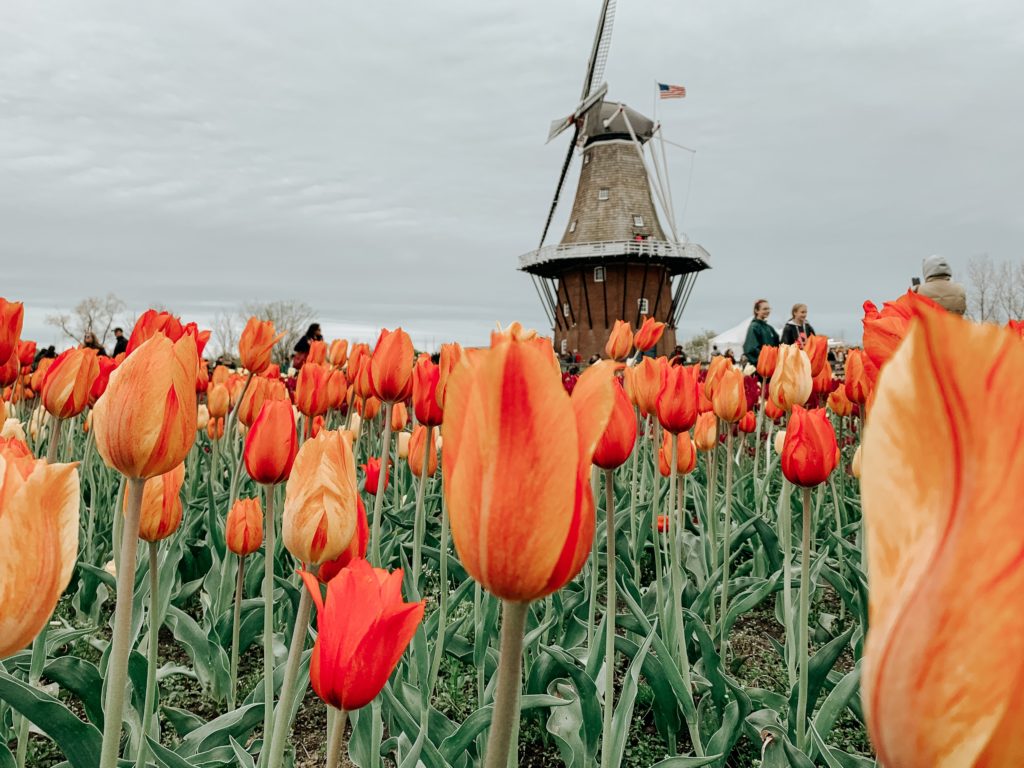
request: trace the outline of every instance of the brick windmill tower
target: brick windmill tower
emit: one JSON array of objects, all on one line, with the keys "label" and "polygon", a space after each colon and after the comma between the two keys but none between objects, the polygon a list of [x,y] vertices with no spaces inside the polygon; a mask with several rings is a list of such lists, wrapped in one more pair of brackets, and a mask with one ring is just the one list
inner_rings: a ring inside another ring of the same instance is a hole
[{"label": "brick windmill tower", "polygon": [[[604,0],[578,106],[568,117],[552,122],[548,142],[572,126],[575,132],[564,162],[538,248],[519,257],[519,269],[530,274],[553,329],[556,353],[576,353],[584,360],[602,351],[615,319],[629,320],[635,329],[646,315],[668,324],[656,352],[666,354],[677,344],[675,330],[699,272],[710,267],[708,253],[676,230],[660,125],[623,103],[606,101],[607,84],[601,83],[610,45],[615,0]],[[581,176],[566,229],[559,243],[544,245],[573,156],[577,148],[582,158]],[[652,139],[661,138],[660,162]],[[665,219],[659,219],[656,200]]]}]

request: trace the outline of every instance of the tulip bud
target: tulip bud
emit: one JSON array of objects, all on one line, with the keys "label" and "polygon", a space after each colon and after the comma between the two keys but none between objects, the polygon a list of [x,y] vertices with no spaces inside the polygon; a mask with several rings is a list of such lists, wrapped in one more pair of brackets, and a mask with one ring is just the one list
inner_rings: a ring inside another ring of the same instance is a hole
[{"label": "tulip bud", "polygon": [[197,409],[195,390],[195,374],[198,362],[194,337],[184,336],[174,343],[161,334],[157,334],[140,346],[112,373],[106,390],[94,409],[94,431],[97,449],[107,464],[130,478],[148,478],[166,473],[183,462],[195,440]]},{"label": "tulip bud", "polygon": [[441,370],[439,366],[433,363],[428,355],[421,355],[417,361],[413,371],[412,384],[412,395],[415,414],[419,423],[430,426],[439,426],[443,420],[443,410],[440,405],[437,390],[440,382]]},{"label": "tulip bud", "polygon": [[781,455],[781,467],[784,475],[792,483],[806,487],[812,487],[825,481],[837,465],[838,448],[834,431],[824,409],[806,410],[799,406],[794,406],[788,425]]},{"label": "tulip bud", "polygon": [[312,363],[307,361],[302,367],[297,379],[294,397],[296,406],[301,413],[311,419],[316,416],[325,414],[329,407],[327,386],[331,370],[319,363]]},{"label": "tulip bud", "polygon": [[742,432],[748,434],[753,433],[756,429],[756,416],[753,410],[748,410],[744,416],[738,421],[738,429]]},{"label": "tulip bud", "polygon": [[411,438],[411,432],[403,431],[397,434],[396,441],[398,458],[407,458],[409,454],[409,445]]},{"label": "tulip bud", "polygon": [[220,439],[223,437],[225,428],[225,422],[223,418],[215,418],[211,417],[207,424],[207,434],[210,439],[215,441]]},{"label": "tulip bud", "polygon": [[716,446],[718,442],[717,435],[717,418],[713,412],[699,414],[694,427],[694,441],[698,450],[704,452],[713,450]]},{"label": "tulip bud", "polygon": [[98,375],[94,380],[90,390],[89,396],[90,404],[94,405],[105,391],[108,384],[110,375],[116,368],[117,364],[112,358],[106,357],[97,357],[98,369]]},{"label": "tulip bud", "polygon": [[37,350],[37,342],[30,340],[21,340],[18,345],[17,354],[20,365],[23,367],[31,366],[34,361]]},{"label": "tulip bud", "polygon": [[210,377],[210,385],[217,385],[226,386],[230,378],[230,371],[224,365],[216,365]]},{"label": "tulip bud", "polygon": [[337,339],[331,342],[328,356],[330,364],[336,368],[340,369],[345,365],[348,353],[348,341],[344,339]]},{"label": "tulip bud", "polygon": [[403,430],[408,422],[408,413],[404,402],[397,402],[393,404],[391,416],[391,426],[393,432],[399,432]]},{"label": "tulip bud", "polygon": [[824,367],[826,367],[828,347],[828,339],[824,336],[810,335],[806,340],[803,346],[803,350],[808,356],[810,367],[810,371],[812,378],[818,376]]},{"label": "tulip bud", "polygon": [[847,352],[845,364],[845,394],[852,403],[863,405],[869,400],[874,384],[868,367],[870,363],[865,357],[863,351],[858,349],[852,349]]},{"label": "tulip bud", "polygon": [[346,401],[348,385],[344,372],[339,367],[329,373],[327,385],[327,397],[329,409],[340,410]]},{"label": "tulip bud", "polygon": [[677,475],[687,475],[695,469],[697,457],[697,447],[687,431],[674,436],[666,431],[659,452],[659,471],[663,477],[670,477],[671,471],[671,461],[672,439],[676,440],[677,461],[676,459]]},{"label": "tulip bud", "polygon": [[858,445],[854,453],[851,464],[851,473],[855,478],[860,479],[861,477],[861,456],[862,446]]},{"label": "tulip bud", "polygon": [[374,395],[383,401],[390,402],[404,401],[411,394],[412,380],[413,346],[407,333],[400,328],[394,330],[382,329],[370,359],[370,382]]},{"label": "tulip bud", "polygon": [[757,372],[763,380],[769,380],[775,372],[778,359],[778,347],[766,345],[761,348],[756,366]]},{"label": "tulip bud", "polygon": [[[428,477],[433,477],[436,472],[438,461],[435,435],[436,429],[422,425],[417,425],[413,432],[409,445],[408,463],[413,476],[419,478],[422,473],[424,455],[424,451],[428,451],[428,460],[427,473]],[[429,441],[426,439],[429,430]]]},{"label": "tulip bud", "polygon": [[786,429],[777,431],[773,440],[773,446],[776,453],[781,456],[783,450],[786,434]]},{"label": "tulip bud", "polygon": [[372,420],[380,413],[381,403],[376,397],[370,396],[363,402],[359,404],[362,417],[368,420]]},{"label": "tulip bud", "polygon": [[239,343],[239,353],[242,366],[253,374],[259,374],[264,372],[270,364],[274,346],[284,337],[284,333],[276,334],[273,322],[269,321],[262,321],[253,315],[248,321],[241,335]]},{"label": "tulip bud", "polygon": [[49,413],[59,419],[66,419],[80,414],[88,404],[93,383],[99,375],[99,366],[95,349],[70,349],[60,354],[49,368],[42,384],[41,396],[43,405]]},{"label": "tulip bud", "polygon": [[633,343],[633,331],[630,323],[622,320],[616,320],[605,347],[605,351],[606,355],[609,359],[621,361],[628,357],[632,349]]},{"label": "tulip bud", "polygon": [[714,413],[723,421],[730,423],[734,423],[740,420],[747,411],[747,404],[743,374],[737,369],[731,367],[722,373],[718,380],[717,386],[713,394],[712,400]]},{"label": "tulip bud", "polygon": [[765,413],[773,422],[777,422],[785,416],[785,412],[780,408],[769,398],[765,403]]},{"label": "tulip bud", "polygon": [[263,536],[263,514],[259,498],[244,498],[236,501],[229,512],[226,521],[225,537],[228,549],[238,556],[243,557],[259,550],[262,544]]},{"label": "tulip bud", "polygon": [[634,339],[634,344],[640,351],[645,352],[655,347],[663,335],[666,325],[665,323],[656,321],[653,317],[646,317],[641,326],[636,332]]},{"label": "tulip bud", "polygon": [[839,386],[830,393],[827,400],[827,405],[836,415],[841,417],[850,416],[853,411],[853,404],[846,395],[845,386]]},{"label": "tulip bud", "polygon": [[436,393],[437,404],[443,409],[444,405],[446,387],[448,379],[456,365],[462,360],[463,350],[459,344],[455,342],[441,345],[439,360],[439,378]]},{"label": "tulip bud", "polygon": [[[157,542],[173,534],[179,528],[182,518],[182,507],[180,492],[184,477],[184,464],[179,464],[168,472],[150,479],[146,482],[143,491],[140,514],[139,538],[148,542]],[[126,496],[123,507],[127,510],[129,500]]]},{"label": "tulip bud", "polygon": [[[670,521],[669,515],[659,514],[657,518],[657,529],[659,533],[665,533],[669,531]],[[668,475],[663,472],[666,477]]]},{"label": "tulip bud", "polygon": [[206,404],[199,404],[197,407],[197,423],[196,425],[197,431],[205,431],[210,420],[210,416]]},{"label": "tulip bud", "polygon": [[614,469],[622,465],[632,453],[636,441],[637,427],[636,415],[619,379],[615,378],[613,384],[615,391],[615,400],[611,417],[594,451],[593,463],[603,469]]},{"label": "tulip bud", "polygon": [[[49,367],[55,362],[55,358],[42,358],[31,376],[29,382],[31,389],[36,392],[41,391],[42,385]],[[18,366],[18,362],[14,359],[13,364],[15,371]]]},{"label": "tulip bud", "polygon": [[670,366],[665,372],[661,388],[658,394],[656,404],[657,417],[663,428],[670,432],[677,434],[689,430],[697,420],[697,383],[694,369],[686,366]]},{"label": "tulip bud", "polygon": [[268,485],[280,483],[288,478],[297,453],[297,436],[292,408],[287,401],[273,401],[267,400],[264,404],[246,437],[244,449],[244,459],[246,468],[250,476],[258,483]]},{"label": "tulip bud", "polygon": [[361,427],[362,417],[357,413],[352,413],[349,422],[349,426],[350,430],[353,434],[358,435],[360,431]]},{"label": "tulip bud", "polygon": [[779,357],[776,369],[769,386],[769,395],[772,401],[784,411],[789,412],[796,405],[803,405],[810,396],[812,389],[812,379],[810,371],[810,363],[806,353],[795,345],[780,345],[779,350]]},{"label": "tulip bud", "polygon": [[303,563],[314,565],[337,558],[348,547],[356,529],[357,497],[354,459],[348,442],[335,432],[323,431],[316,437],[305,442],[295,458],[294,467],[287,483],[282,526],[283,543],[290,553]]},{"label": "tulip bud", "polygon": [[657,407],[660,394],[665,385],[665,381],[668,373],[668,367],[664,358],[655,358],[645,357],[635,366],[626,368],[624,372],[624,381],[626,391],[634,405],[638,408],[641,414],[645,416],[657,414]]},{"label": "tulip bud", "polygon": [[326,343],[321,340],[314,340],[309,342],[309,348],[306,359],[306,363],[311,363],[321,365],[325,365],[327,360],[327,350]]},{"label": "tulip bud", "polygon": [[725,371],[732,369],[732,361],[723,356],[715,356],[710,363],[706,373],[703,385],[704,394],[709,400],[713,400],[713,396],[718,384],[718,381]]},{"label": "tulip bud", "polygon": [[20,302],[10,302],[0,297],[0,364],[6,363],[17,352],[24,318],[24,305]]},{"label": "tulip bud", "polygon": [[215,384],[209,387],[207,394],[207,401],[210,417],[215,419],[225,417],[229,411],[230,405],[230,397],[228,389],[225,384]]},{"label": "tulip bud", "polygon": [[379,490],[382,491],[386,490],[388,483],[390,468],[385,472],[382,483],[380,479],[381,467],[380,459],[375,457],[370,457],[362,467],[364,471],[365,479],[364,488],[367,493],[376,496]]}]

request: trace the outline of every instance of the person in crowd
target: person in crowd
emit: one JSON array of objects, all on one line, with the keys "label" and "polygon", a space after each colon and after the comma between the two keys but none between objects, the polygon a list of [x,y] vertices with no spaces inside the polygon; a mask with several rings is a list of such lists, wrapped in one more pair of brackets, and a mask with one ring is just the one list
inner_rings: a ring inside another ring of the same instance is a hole
[{"label": "person in crowd", "polygon": [[128,344],[128,340],[125,336],[123,330],[120,326],[114,329],[115,343],[113,351],[113,356],[115,357],[122,353],[126,352]]},{"label": "person in crowd", "polygon": [[98,356],[106,356],[106,352],[102,345],[101,345],[92,331],[87,331],[84,335],[81,347],[85,349],[91,349],[96,350]]},{"label": "person in crowd", "polygon": [[597,352],[590,357],[588,361],[588,365],[593,365],[601,361],[601,356]]},{"label": "person in crowd", "polygon": [[687,357],[681,345],[676,345],[669,356],[670,364],[674,366],[679,365],[685,365],[687,362]]},{"label": "person in crowd", "polygon": [[781,339],[781,344],[796,344],[802,348],[808,337],[815,334],[813,327],[807,322],[808,309],[806,304],[799,303],[792,306],[791,317],[784,326]]},{"label": "person in crowd", "polygon": [[934,301],[951,313],[963,316],[966,311],[966,297],[964,287],[952,280],[952,271],[947,261],[939,256],[933,255],[923,259],[922,268],[923,284],[914,287],[915,292]]},{"label": "person in crowd", "polygon": [[766,322],[771,310],[769,303],[766,299],[758,299],[753,306],[754,316],[748,328],[743,348],[744,355],[756,365],[762,346],[779,346],[779,336],[773,327]]},{"label": "person in crowd", "polygon": [[310,341],[322,341],[323,339],[319,323],[312,323],[303,336],[299,338],[293,349],[292,366],[296,371],[300,370],[305,362],[310,349]]}]

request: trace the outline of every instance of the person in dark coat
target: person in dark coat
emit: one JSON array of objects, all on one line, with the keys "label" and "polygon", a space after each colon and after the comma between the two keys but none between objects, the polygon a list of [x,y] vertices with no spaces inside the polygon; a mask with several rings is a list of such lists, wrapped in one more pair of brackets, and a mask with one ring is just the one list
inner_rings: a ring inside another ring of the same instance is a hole
[{"label": "person in dark coat", "polygon": [[792,315],[783,328],[781,344],[796,344],[802,348],[808,337],[816,334],[813,328],[806,320],[808,311],[806,304],[799,303],[792,306]]},{"label": "person in dark coat", "polygon": [[319,323],[313,323],[309,327],[304,335],[298,340],[293,349],[292,364],[296,371],[300,370],[305,362],[310,349],[310,341],[322,341],[323,339]]},{"label": "person in dark coat", "polygon": [[754,305],[754,317],[748,328],[743,348],[744,354],[751,363],[756,365],[762,346],[779,346],[779,336],[773,327],[767,323],[767,319],[770,314],[770,307],[767,299],[758,299]]},{"label": "person in dark coat", "polygon": [[119,327],[114,329],[115,341],[113,352],[113,356],[115,357],[120,354],[126,352],[128,344],[128,340],[124,335],[123,329]]}]

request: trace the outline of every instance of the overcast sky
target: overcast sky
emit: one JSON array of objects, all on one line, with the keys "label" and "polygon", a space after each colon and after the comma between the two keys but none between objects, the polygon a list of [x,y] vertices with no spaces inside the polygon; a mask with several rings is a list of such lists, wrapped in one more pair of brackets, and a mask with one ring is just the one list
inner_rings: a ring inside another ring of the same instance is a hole
[{"label": "overcast sky", "polygon": [[[518,256],[536,245],[569,135],[544,145],[548,123],[575,106],[599,8],[599,0],[478,0],[347,2],[35,2],[6,0],[0,10],[0,293],[27,302],[26,336],[55,341],[44,316],[88,296],[114,291],[136,311],[157,303],[197,321],[248,299],[300,298],[316,308],[327,330],[369,339],[379,325],[403,325],[421,342],[482,342],[495,321],[545,325],[530,279],[516,270]],[[1020,181],[1024,178],[1024,11],[1012,0],[788,1],[620,0],[606,74],[611,96],[650,114],[655,79],[687,86],[688,98],[657,105],[668,138],[697,150],[669,152],[671,182],[683,231],[710,252],[714,268],[699,278],[680,333],[727,329],[748,314],[753,297],[768,297],[781,324],[794,301],[806,301],[819,332],[856,338],[862,300],[891,298],[905,289],[926,254],[941,253],[961,272],[972,254],[1019,259],[1024,223]],[[557,240],[569,209],[566,202],[552,230]]]}]

